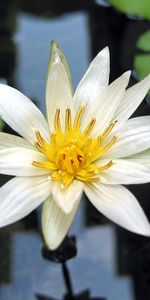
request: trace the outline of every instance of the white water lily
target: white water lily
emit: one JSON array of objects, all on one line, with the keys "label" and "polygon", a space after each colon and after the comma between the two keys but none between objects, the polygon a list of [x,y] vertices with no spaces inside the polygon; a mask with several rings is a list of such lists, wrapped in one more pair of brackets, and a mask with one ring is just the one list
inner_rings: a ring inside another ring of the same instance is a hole
[{"label": "white water lily", "polygon": [[47,120],[33,103],[25,96],[14,88],[0,84],[0,114],[4,121],[23,137],[0,133],[0,173],[16,176],[3,186],[0,190],[0,228],[23,218],[43,202],[42,225],[43,234],[48,248],[53,250],[58,247],[66,235],[73,219],[80,201],[83,191],[95,207],[106,216],[115,222],[129,230],[145,236],[150,236],[150,225],[142,209],[133,194],[120,184],[136,184],[150,182],[150,116],[129,119],[144,98],[150,87],[150,76],[146,77],[143,81],[126,90],[131,72],[126,72],[108,86],[109,74],[109,51],[106,47],[96,56],[73,95],[70,73],[64,56],[57,44],[53,41],[48,71],[46,89],[46,98]]}]

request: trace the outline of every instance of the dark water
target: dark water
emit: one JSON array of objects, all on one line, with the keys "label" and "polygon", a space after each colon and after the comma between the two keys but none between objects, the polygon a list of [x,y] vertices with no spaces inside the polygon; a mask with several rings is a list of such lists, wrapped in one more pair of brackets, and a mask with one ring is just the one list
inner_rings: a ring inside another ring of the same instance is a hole
[{"label": "dark water", "polygon": [[[16,224],[0,230],[0,300],[61,300],[65,299],[100,300],[150,300],[150,239],[130,233],[113,224],[94,209],[89,203],[87,199],[83,199],[70,232],[70,236],[74,235],[76,239],[68,239],[60,251],[50,255],[49,259],[44,258],[41,252],[43,245],[40,230],[40,216],[41,210],[34,211],[31,215]],[[0,0],[0,81],[12,85],[25,93],[44,111],[45,77],[49,53],[50,40],[54,39],[58,40],[65,53],[70,65],[73,81],[76,86],[91,60],[102,47],[109,45],[111,52],[111,81],[127,69],[133,69],[132,84],[139,77],[134,67],[135,56],[141,52],[137,49],[136,43],[140,35],[150,28],[150,22],[119,13],[109,6],[105,5],[100,5],[101,1],[97,1],[71,0],[52,1],[48,0],[35,1],[26,0],[22,1]],[[149,185],[133,186],[130,188],[138,198],[148,217],[150,220]],[[149,99],[148,97],[137,111],[136,115],[150,114]],[[8,179],[1,176],[1,183]],[[56,261],[66,260],[65,264]],[[5,130],[11,132],[6,125]],[[67,261],[68,256],[73,257]]]}]

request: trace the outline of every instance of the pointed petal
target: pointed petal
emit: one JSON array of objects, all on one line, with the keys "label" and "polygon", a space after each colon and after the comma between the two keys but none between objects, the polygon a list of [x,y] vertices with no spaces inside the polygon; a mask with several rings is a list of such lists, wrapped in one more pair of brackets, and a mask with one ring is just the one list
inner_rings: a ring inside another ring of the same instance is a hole
[{"label": "pointed petal", "polygon": [[62,188],[60,183],[56,182],[53,182],[52,185],[52,193],[53,197],[57,204],[66,214],[70,213],[76,204],[76,203],[81,197],[83,191],[83,187],[84,185],[81,181],[75,180],[73,180],[73,181],[68,187]]},{"label": "pointed petal", "polygon": [[79,106],[84,104],[86,105],[88,104],[89,106],[94,104],[94,100],[98,97],[99,97],[102,92],[107,85],[108,85],[110,68],[110,62],[109,51],[108,46],[98,53],[98,54],[95,58],[91,63],[88,69],[83,78],[80,82],[75,92],[74,97],[74,105],[76,106],[77,110]]},{"label": "pointed petal", "polygon": [[78,206],[79,205],[79,201],[76,202],[76,204],[73,209],[69,214],[65,214],[61,209],[56,203],[51,196],[44,202],[44,203],[42,215],[42,229],[44,237],[45,242],[49,250],[55,250],[61,243],[67,234],[72,222]]},{"label": "pointed petal", "polygon": [[12,179],[3,186],[0,190],[0,227],[7,226],[5,225],[11,224],[25,217],[36,208],[47,198],[50,193],[51,183],[48,176],[40,176],[38,177],[27,178],[25,177],[16,177]]},{"label": "pointed petal", "polygon": [[82,125],[84,129],[90,121],[94,116],[96,119],[96,124],[92,132],[94,135],[98,135],[103,132],[112,120],[115,111],[117,106],[118,106],[125,92],[125,89],[128,83],[130,75],[130,71],[127,71],[108,86],[100,96],[96,100],[93,104],[92,106],[86,107],[86,110],[84,116],[83,122]]},{"label": "pointed petal", "polygon": [[41,153],[35,150],[27,149],[19,147],[12,147],[6,149],[0,150],[0,173],[3,174],[15,176],[37,176],[47,174],[51,173],[50,172],[50,171],[43,168],[39,168],[32,165],[33,161],[41,162],[46,161],[46,157]]},{"label": "pointed petal", "polygon": [[[137,163],[133,161],[125,159],[117,159],[112,161],[114,163],[113,164],[109,169],[105,171],[100,174],[100,180],[102,183],[109,184],[137,184],[150,182],[150,170],[145,166],[139,163]],[[106,161],[101,160],[99,165],[103,166],[107,164],[110,160]]]},{"label": "pointed petal", "polygon": [[138,163],[144,165],[142,166],[146,166],[150,171],[150,149],[149,149],[147,150],[146,150],[142,152],[136,154],[128,157],[127,158],[129,161]]},{"label": "pointed petal", "polygon": [[124,95],[126,87],[127,87],[129,80],[131,72],[129,71],[128,71],[124,73],[107,87],[100,97],[99,100],[99,108],[95,107],[95,115],[97,122],[95,127],[93,131],[93,134],[97,134],[97,135],[103,132],[112,120],[115,121],[114,117],[114,113],[116,109],[120,103]]},{"label": "pointed petal", "polygon": [[115,132],[112,134],[118,134],[118,137],[116,142],[113,146],[107,153],[106,151],[105,157],[111,157],[111,159],[118,158],[126,157],[143,151],[149,148],[150,148],[150,118],[149,116],[145,116],[143,117],[139,117],[130,119],[121,127],[120,132]]},{"label": "pointed petal", "polygon": [[71,78],[68,66],[64,55],[62,51],[59,47],[56,42],[52,42],[50,59],[49,63],[47,76],[46,91],[46,98],[47,116],[51,131],[55,130],[54,129],[54,114],[55,116],[56,109],[60,109],[61,117],[62,121],[64,121],[65,114],[65,110],[68,108],[72,108],[72,93]]},{"label": "pointed petal", "polygon": [[36,138],[35,134],[35,130],[39,130],[43,138],[49,139],[49,133],[47,124],[44,117],[37,107],[32,103],[30,99],[27,98],[27,97],[17,90],[11,87],[6,85],[0,84],[0,115],[3,120],[14,130],[30,142],[33,143],[35,142]]},{"label": "pointed petal", "polygon": [[150,225],[148,220],[141,207],[132,193],[123,186],[115,185],[115,186],[99,184],[87,184],[84,189],[87,196],[95,207],[103,214],[110,219],[121,226],[129,230],[142,235],[150,236]]},{"label": "pointed petal", "polygon": [[145,79],[140,82],[136,84],[132,87],[128,89],[127,90],[124,96],[123,100],[118,107],[115,113],[115,115],[114,117],[119,121],[118,123],[119,125],[119,122],[123,122],[127,120],[135,111],[141,103],[148,92],[148,91],[150,88],[150,75],[148,75]]},{"label": "pointed petal", "polygon": [[25,139],[18,136],[13,135],[2,132],[0,132],[0,150],[1,150],[12,147],[21,147],[25,148],[34,149],[34,147],[26,140]]}]

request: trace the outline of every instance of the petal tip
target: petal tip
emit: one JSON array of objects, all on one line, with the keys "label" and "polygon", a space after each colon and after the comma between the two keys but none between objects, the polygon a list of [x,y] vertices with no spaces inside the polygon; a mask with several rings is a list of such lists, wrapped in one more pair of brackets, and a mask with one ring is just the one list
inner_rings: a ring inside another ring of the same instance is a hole
[{"label": "petal tip", "polygon": [[56,202],[59,207],[63,212],[66,216],[67,215],[70,214],[74,207],[71,205],[64,205],[67,203],[62,203],[62,204],[56,200],[54,193],[53,196]]},{"label": "petal tip", "polygon": [[149,237],[150,237],[150,224],[145,214],[144,212],[143,221],[142,223],[142,219],[140,220],[141,222],[139,225],[140,226],[134,229],[136,230],[133,230],[133,232],[142,236]]},{"label": "petal tip", "polygon": [[129,71],[124,72],[120,78],[122,78],[122,79],[126,86],[127,86],[130,79],[131,74],[131,70],[127,70]]},{"label": "petal tip", "polygon": [[58,51],[59,47],[58,42],[56,40],[52,40],[51,43],[51,47],[56,53]]},{"label": "petal tip", "polygon": [[63,210],[63,211],[66,215],[70,214],[74,207],[72,206],[68,207],[70,206],[66,206]]},{"label": "petal tip", "polygon": [[141,233],[140,234],[146,237],[150,237],[150,224],[148,224],[145,229],[146,230],[141,231]]},{"label": "petal tip", "polygon": [[139,82],[145,83],[149,85],[149,89],[150,87],[150,74],[148,75],[142,80]]},{"label": "petal tip", "polygon": [[122,75],[128,78],[131,76],[131,70],[128,70]]},{"label": "petal tip", "polygon": [[101,57],[108,59],[109,59],[110,54],[109,49],[109,47],[107,46],[105,47],[99,52],[97,56],[98,58]]},{"label": "petal tip", "polygon": [[51,55],[50,55],[53,60],[53,62],[55,62],[56,63],[61,61],[61,52],[58,44],[57,41],[53,40],[51,42]]},{"label": "petal tip", "polygon": [[53,251],[54,251],[59,247],[62,242],[62,240],[59,244],[58,242],[57,244],[51,241],[52,242],[49,241],[44,237],[45,246],[48,250]]},{"label": "petal tip", "polygon": [[145,79],[150,79],[150,73],[144,78]]}]

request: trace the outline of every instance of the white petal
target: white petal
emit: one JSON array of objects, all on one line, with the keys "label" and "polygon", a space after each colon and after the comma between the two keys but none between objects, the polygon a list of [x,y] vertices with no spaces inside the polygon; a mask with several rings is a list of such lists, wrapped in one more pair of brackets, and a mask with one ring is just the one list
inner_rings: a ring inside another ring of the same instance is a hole
[{"label": "white petal", "polygon": [[65,214],[61,209],[56,203],[51,196],[44,202],[42,217],[42,229],[46,245],[51,250],[55,250],[61,243],[65,237],[70,227],[79,204],[79,201],[77,201],[75,206],[72,211],[68,214]]},{"label": "white petal", "polygon": [[107,85],[108,85],[110,68],[110,62],[109,51],[108,46],[98,53],[98,54],[95,58],[91,63],[88,69],[83,78],[80,82],[75,92],[74,97],[74,103],[77,108],[81,105],[86,104],[90,105],[89,106],[94,104],[94,100],[98,97],[99,97],[102,92]]},{"label": "white petal", "polygon": [[44,139],[45,138],[48,139],[49,137],[48,127],[44,117],[37,107],[32,103],[30,99],[17,90],[11,87],[6,85],[0,84],[0,115],[3,120],[14,130],[30,142],[33,143],[35,142],[36,138],[35,134],[35,130],[39,130]]},{"label": "white petal", "polygon": [[83,191],[83,188],[84,184],[80,181],[76,180],[72,180],[74,181],[67,187],[63,188],[60,183],[56,182],[53,182],[52,185],[52,193],[53,197],[57,204],[66,214],[70,213],[73,208],[78,200],[80,199]]},{"label": "white petal", "polygon": [[[150,170],[145,166],[139,163],[133,162],[135,161],[130,161],[126,159],[115,159],[117,160],[113,160],[113,164],[109,169],[105,171],[100,174],[100,180],[102,183],[109,184],[137,184],[150,182]],[[105,161],[101,160],[98,164],[103,166],[107,164],[108,162],[109,161]]]},{"label": "white petal", "polygon": [[[128,89],[127,90],[125,94],[123,99],[117,109],[114,116],[118,121],[123,122],[127,120],[135,111],[143,100],[145,96],[150,88],[150,75],[140,82],[136,84],[132,87]],[[119,122],[118,123],[119,125]]]},{"label": "white petal", "polygon": [[63,54],[61,50],[56,43],[57,42],[53,42],[52,45],[51,50],[51,54],[48,69],[46,88],[46,98],[47,116],[51,131],[55,130],[54,129],[54,117],[56,110],[56,109],[60,109],[60,115],[62,120],[64,121],[65,113],[66,108],[71,108],[72,110],[72,95],[71,82],[70,84],[71,79],[67,63]]},{"label": "white petal", "polygon": [[3,174],[17,176],[36,176],[45,174],[49,174],[49,170],[44,169],[33,166],[32,163],[33,161],[40,162],[46,161],[46,160],[45,156],[41,153],[35,150],[27,149],[19,147],[11,147],[11,148],[0,150],[0,173]]},{"label": "white petal", "polygon": [[149,116],[145,116],[143,117],[133,118],[128,120],[123,126],[120,130],[120,132],[114,132],[114,134],[119,134],[116,142],[113,146],[105,155],[105,157],[118,158],[129,156],[139,152],[141,152],[149,148],[150,146],[150,118]]},{"label": "white petal", "polygon": [[3,186],[0,190],[0,227],[2,227],[15,222],[25,217],[36,208],[47,198],[50,193],[51,183],[48,176],[41,176],[37,177],[28,178],[24,177],[16,177],[12,179]]},{"label": "white petal", "polygon": [[112,120],[112,117],[114,121],[114,113],[119,104],[120,103],[125,92],[125,90],[128,84],[131,72],[127,71],[108,86],[104,91],[98,100],[99,104],[99,109],[97,106],[95,109],[95,113],[92,115],[96,117],[97,122],[95,128],[94,126],[93,134],[97,134],[98,135],[106,129],[106,128]]},{"label": "white petal", "polygon": [[128,157],[127,158],[129,161],[138,163],[143,165],[150,169],[150,149],[149,149],[147,150],[146,150],[142,152],[136,154]]},{"label": "white petal", "polygon": [[128,83],[131,71],[127,71],[108,86],[100,96],[94,101],[92,106],[86,107],[86,108],[82,124],[82,126],[84,129],[94,116],[96,119],[96,124],[92,132],[92,134],[94,134],[98,135],[104,131],[109,124],[113,117],[115,111],[123,96],[125,92],[125,89]]},{"label": "white petal", "polygon": [[150,225],[141,207],[132,193],[122,186],[116,185],[112,185],[95,184],[93,185],[87,184],[84,189],[87,196],[95,207],[103,214],[110,219],[121,226],[129,230],[142,235],[150,236]]},{"label": "white petal", "polygon": [[34,148],[28,141],[21,137],[9,134],[2,132],[0,132],[0,150],[5,149],[11,147],[21,147],[25,148],[34,149]]}]

